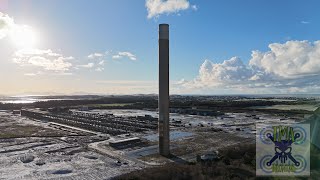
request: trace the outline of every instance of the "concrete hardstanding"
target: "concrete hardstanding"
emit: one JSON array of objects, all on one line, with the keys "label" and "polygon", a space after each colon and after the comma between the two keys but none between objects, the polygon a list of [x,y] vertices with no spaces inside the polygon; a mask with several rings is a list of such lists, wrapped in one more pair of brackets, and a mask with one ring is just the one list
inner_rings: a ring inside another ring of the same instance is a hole
[{"label": "concrete hardstanding", "polygon": [[159,27],[159,100],[158,104],[159,112],[159,130],[158,128],[159,134],[159,149],[160,155],[167,156],[171,155],[170,154],[169,145],[169,25],[167,24],[160,24]]}]

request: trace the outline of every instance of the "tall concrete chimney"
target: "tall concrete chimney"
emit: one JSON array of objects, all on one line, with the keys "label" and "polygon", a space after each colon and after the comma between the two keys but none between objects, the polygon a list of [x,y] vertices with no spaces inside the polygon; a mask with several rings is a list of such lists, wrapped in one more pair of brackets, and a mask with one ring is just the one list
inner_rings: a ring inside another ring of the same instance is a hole
[{"label": "tall concrete chimney", "polygon": [[167,156],[167,158],[170,154],[169,145],[169,88],[169,25],[167,24],[160,24],[159,27],[159,96],[158,101],[159,115],[158,129],[159,137],[159,149],[160,155]]}]

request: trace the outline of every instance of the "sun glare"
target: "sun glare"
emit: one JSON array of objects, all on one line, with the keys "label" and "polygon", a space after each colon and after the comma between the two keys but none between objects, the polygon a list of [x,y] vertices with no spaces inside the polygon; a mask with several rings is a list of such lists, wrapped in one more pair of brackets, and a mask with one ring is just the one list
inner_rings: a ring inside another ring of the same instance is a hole
[{"label": "sun glare", "polygon": [[34,31],[31,27],[27,26],[18,26],[14,28],[11,34],[11,38],[13,42],[17,47],[22,48],[30,48],[34,47],[34,46],[36,42],[36,36]]}]

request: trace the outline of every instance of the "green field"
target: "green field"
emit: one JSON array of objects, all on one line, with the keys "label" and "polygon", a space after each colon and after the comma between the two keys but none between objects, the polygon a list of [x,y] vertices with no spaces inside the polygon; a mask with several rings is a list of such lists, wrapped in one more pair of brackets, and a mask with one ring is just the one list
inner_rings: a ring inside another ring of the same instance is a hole
[{"label": "green field", "polygon": [[279,105],[265,106],[261,106],[251,107],[254,109],[269,109],[286,110],[300,110],[315,111],[318,107],[316,105],[308,104],[301,104],[299,105]]}]

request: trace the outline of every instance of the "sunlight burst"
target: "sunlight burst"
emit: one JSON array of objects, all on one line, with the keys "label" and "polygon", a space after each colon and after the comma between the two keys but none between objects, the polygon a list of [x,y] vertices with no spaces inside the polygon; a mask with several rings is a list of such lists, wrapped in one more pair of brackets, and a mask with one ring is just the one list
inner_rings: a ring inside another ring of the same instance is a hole
[{"label": "sunlight burst", "polygon": [[31,27],[27,26],[17,26],[12,30],[11,35],[10,35],[13,42],[17,47],[22,48],[30,48],[34,47],[34,46],[36,42],[36,35],[34,31]]}]

